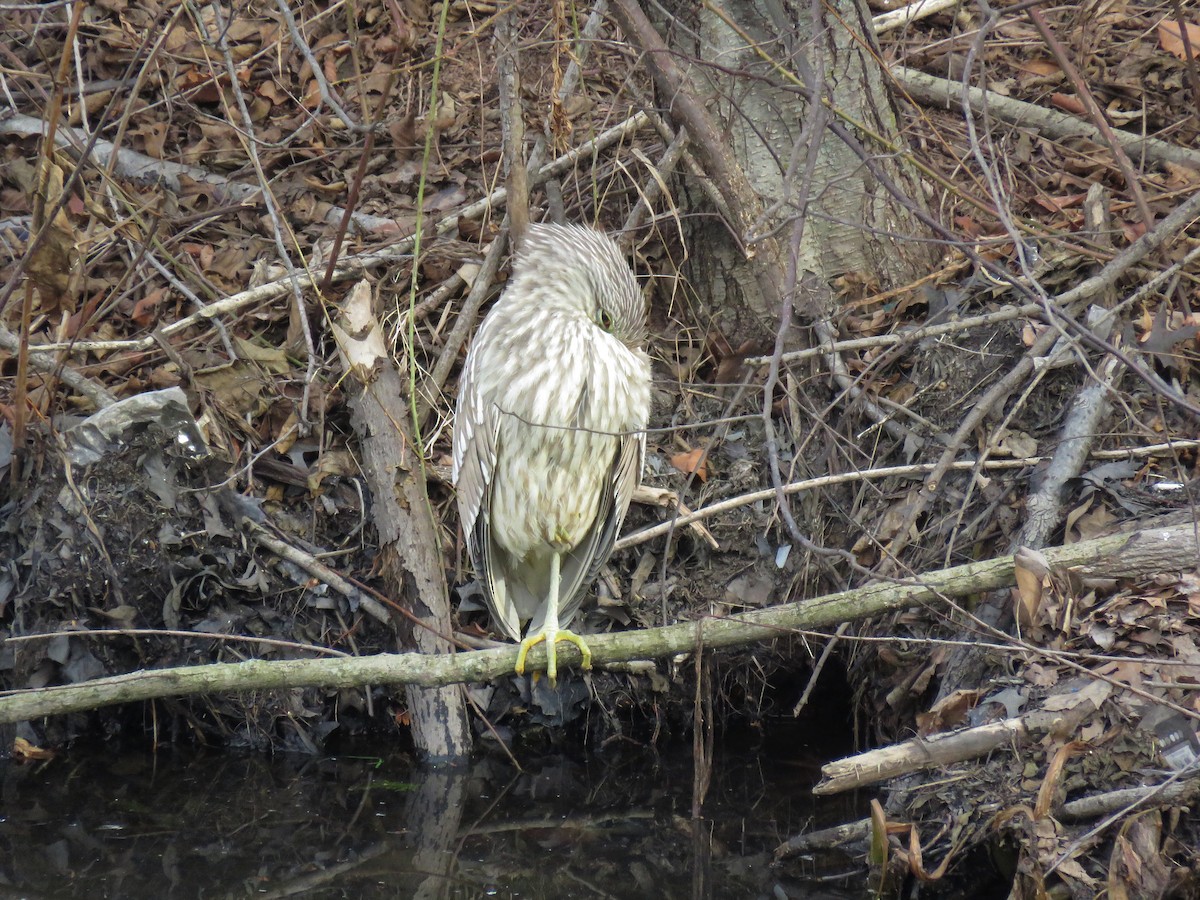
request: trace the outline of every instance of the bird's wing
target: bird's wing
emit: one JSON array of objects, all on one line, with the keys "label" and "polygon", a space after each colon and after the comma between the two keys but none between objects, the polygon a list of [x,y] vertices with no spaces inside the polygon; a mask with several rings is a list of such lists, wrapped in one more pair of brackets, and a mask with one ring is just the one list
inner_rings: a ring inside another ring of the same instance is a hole
[{"label": "bird's wing", "polygon": [[485,505],[497,458],[497,445],[499,418],[493,404],[484,399],[477,388],[474,374],[475,362],[473,353],[468,359],[461,378],[457,402],[453,435],[453,478],[462,526],[472,557],[476,554],[475,539],[476,524],[482,513],[486,514]]},{"label": "bird's wing", "polygon": [[597,510],[595,523],[583,540],[564,560],[559,618],[564,627],[572,620],[607,559],[618,536],[633,493],[641,477],[647,436],[643,433],[621,435],[614,457],[609,479]]},{"label": "bird's wing", "polygon": [[495,557],[503,552],[492,546],[490,515],[492,483],[498,456],[501,414],[493,402],[483,397],[475,386],[473,358],[469,358],[461,381],[456,411],[453,444],[453,475],[462,527],[472,565],[481,584],[492,618],[511,639],[520,640],[519,614],[514,604],[503,561]]}]

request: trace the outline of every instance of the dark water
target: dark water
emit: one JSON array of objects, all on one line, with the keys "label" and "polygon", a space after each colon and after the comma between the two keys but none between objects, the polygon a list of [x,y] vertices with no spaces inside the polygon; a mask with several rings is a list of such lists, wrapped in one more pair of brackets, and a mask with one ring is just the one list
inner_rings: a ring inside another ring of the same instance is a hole
[{"label": "dark water", "polygon": [[809,794],[815,769],[782,752],[752,747],[718,753],[702,819],[693,821],[691,750],[639,751],[522,762],[522,772],[506,759],[484,759],[461,771],[424,772],[387,748],[363,746],[343,755],[318,758],[183,752],[66,751],[50,763],[6,768],[0,787],[0,897],[178,898],[249,897],[637,898],[812,897],[862,896],[862,882],[838,880],[838,873],[860,869],[862,862],[837,859],[771,866],[773,848],[792,834],[863,816],[862,801],[841,800],[819,808]]}]

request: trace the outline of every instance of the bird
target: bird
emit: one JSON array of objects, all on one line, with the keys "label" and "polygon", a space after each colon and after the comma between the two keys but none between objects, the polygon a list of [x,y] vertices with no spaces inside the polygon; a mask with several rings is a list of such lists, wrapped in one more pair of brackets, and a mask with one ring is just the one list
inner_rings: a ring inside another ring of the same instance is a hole
[{"label": "bird", "polygon": [[611,551],[642,473],[651,400],[651,364],[645,348],[647,304],[628,262],[617,243],[604,232],[582,225],[536,224],[529,226],[515,256],[510,281],[482,323],[470,347],[460,377],[452,437],[452,476],[465,542],[493,620],[506,636],[520,643],[515,672],[524,676],[528,652],[541,642],[546,644],[546,673],[552,686],[558,679],[556,643],[566,640],[579,648],[585,670],[591,667],[591,652],[583,638],[567,628]]}]

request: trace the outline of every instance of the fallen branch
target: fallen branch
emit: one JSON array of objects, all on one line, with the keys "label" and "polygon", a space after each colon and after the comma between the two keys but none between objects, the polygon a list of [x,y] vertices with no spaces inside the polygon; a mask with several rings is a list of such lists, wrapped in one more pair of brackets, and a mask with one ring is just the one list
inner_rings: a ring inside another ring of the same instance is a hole
[{"label": "fallen branch", "polygon": [[1061,713],[1038,712],[1027,716],[1011,718],[968,729],[916,739],[876,749],[832,762],[822,767],[823,779],[812,790],[817,795],[834,794],[891,779],[900,775],[946,766],[983,756],[1002,746],[1020,746],[1031,736],[1045,731],[1061,720]]},{"label": "fallen branch", "polygon": [[918,2],[875,16],[871,21],[876,35],[904,26],[958,5],[958,0],[918,0]]},{"label": "fallen branch", "polygon": [[[1086,382],[1072,403],[1055,443],[1055,451],[1036,486],[1026,499],[1026,521],[1016,536],[1007,549],[1014,554],[1022,548],[1040,550],[1065,517],[1063,506],[1067,482],[1079,475],[1091,452],[1095,436],[1104,432],[1103,423],[1110,412],[1113,383],[1121,376],[1114,357],[1102,359],[1095,377],[1099,380]],[[985,654],[977,648],[968,645],[956,648],[947,658],[938,692],[938,698],[945,698],[960,688],[979,683],[988,664]],[[1002,627],[1011,604],[1006,591],[997,591],[988,595],[975,607],[974,614],[978,619],[990,625]]]},{"label": "fallen branch", "polygon": [[[1200,212],[1200,192],[1184,201],[1152,230],[1145,233],[1105,265],[1099,272],[1049,300],[1047,322],[1065,324],[1087,343],[1094,342],[1107,353],[1121,360],[1126,367],[1157,393],[1163,394],[1161,379],[1146,370],[1123,351],[1092,335],[1065,312],[1111,288],[1119,277],[1148,255],[1167,245],[1186,229]],[[925,481],[925,487],[908,509],[896,532],[898,536],[887,549],[891,558],[897,558],[906,543],[912,527],[934,498],[960,447],[965,445],[971,432],[988,411],[1003,401],[1034,371],[1038,361],[1048,355],[1058,339],[1054,330],[1046,329],[1004,377],[994,383],[975,403],[946,445],[933,472]],[[1194,404],[1168,387],[1171,400],[1191,411]]]},{"label": "fallen branch", "polygon": [[865,841],[870,833],[871,821],[868,817],[856,821],[796,835],[776,847],[773,855],[776,861],[810,851],[836,848]]},{"label": "fallen branch", "polygon": [[[967,87],[967,98],[972,111],[979,115],[985,107],[989,114],[1016,127],[1035,129],[1045,137],[1055,140],[1082,137],[1102,145],[1106,142],[1097,128],[1084,120],[975,87]],[[903,88],[914,100],[927,105],[957,108],[961,100],[963,86],[958,82],[933,76],[904,66],[893,66],[889,70]],[[1200,152],[1156,139],[1118,130],[1114,132],[1114,139],[1131,155],[1142,155],[1156,162],[1168,162],[1200,170]]]},{"label": "fallen branch", "polygon": [[1075,821],[1092,819],[1137,806],[1148,806],[1161,807],[1185,803],[1191,805],[1194,795],[1200,791],[1200,774],[1171,783],[1117,790],[1080,798],[1063,804],[1055,814],[1058,819]]},{"label": "fallen branch", "polygon": [[[56,354],[49,355],[38,352],[37,346],[30,346],[29,363],[31,368],[47,374],[54,374],[66,385],[80,395],[88,398],[97,410],[116,403],[117,398],[101,384],[68,366],[62,365]],[[0,323],[0,348],[15,354],[19,351],[20,337]]]},{"label": "fallen branch", "polygon": [[[438,655],[407,653],[332,660],[253,661],[133,672],[80,684],[12,692],[0,696],[0,724],[162,697],[300,687],[345,688],[368,684],[407,684],[432,686],[485,681],[512,674],[518,648],[510,648]],[[997,588],[1013,583],[1014,564],[1010,556],[955,567],[926,575],[918,584],[881,583],[799,602],[779,605],[732,616],[614,634],[588,636],[594,664],[665,657],[694,651],[698,645],[709,649],[744,645],[789,634],[798,629],[827,628],[848,621]],[[1199,548],[1193,523],[1110,536],[1044,551],[1052,567],[1075,567],[1082,575],[1100,577],[1137,577],[1193,567]],[[579,664],[578,650],[564,645],[559,655],[565,664]],[[530,653],[529,666],[534,669],[546,665],[543,647]]]},{"label": "fallen branch", "polygon": [[[121,148],[119,152],[110,141],[96,139],[88,156],[100,168],[108,168],[116,162],[114,172],[121,177],[140,184],[161,184],[173,193],[181,195],[185,193],[185,180],[211,188],[214,200],[220,204],[246,204],[255,202],[263,195],[260,186],[234,181],[214,172],[198,167],[150,157],[129,148]],[[18,114],[0,120],[0,134],[12,134],[24,136],[44,136],[48,130],[48,124],[42,119]],[[55,131],[56,146],[79,157],[91,137],[82,130],[59,125]],[[395,233],[400,229],[396,220],[354,211],[351,216],[357,227],[367,233]],[[323,218],[326,224],[338,226],[347,212],[341,207],[331,206]]]},{"label": "fallen branch", "polygon": [[[1161,807],[1191,803],[1195,795],[1200,789],[1200,777],[1192,777],[1171,783],[1117,790],[1085,797],[1065,803],[1053,813],[1056,819],[1067,821],[1089,820],[1137,806],[1149,805]],[[776,861],[811,851],[843,847],[864,842],[870,834],[871,819],[866,818],[836,826],[795,835],[777,847],[773,855]]]},{"label": "fallen branch", "polygon": [[336,571],[320,562],[315,556],[274,535],[268,528],[239,513],[238,518],[239,524],[248,531],[255,543],[274,554],[281,560],[297,567],[351,602],[364,612],[383,624],[394,625],[394,620],[387,607]]}]

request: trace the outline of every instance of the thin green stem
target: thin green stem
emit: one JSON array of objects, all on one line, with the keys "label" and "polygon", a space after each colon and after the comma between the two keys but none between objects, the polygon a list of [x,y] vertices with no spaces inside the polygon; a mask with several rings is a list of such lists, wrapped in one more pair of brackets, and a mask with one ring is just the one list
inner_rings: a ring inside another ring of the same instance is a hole
[{"label": "thin green stem", "polygon": [[432,80],[426,118],[425,140],[417,188],[415,229],[414,233],[409,298],[407,339],[408,343],[408,400],[412,423],[413,449],[419,461],[424,478],[426,461],[421,432],[419,405],[417,401],[416,317],[415,310],[418,291],[419,263],[423,225],[423,201],[430,158],[432,154],[435,135],[434,120],[439,101],[442,55],[449,3],[442,3],[435,41]]}]

